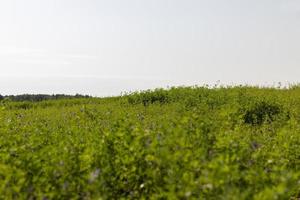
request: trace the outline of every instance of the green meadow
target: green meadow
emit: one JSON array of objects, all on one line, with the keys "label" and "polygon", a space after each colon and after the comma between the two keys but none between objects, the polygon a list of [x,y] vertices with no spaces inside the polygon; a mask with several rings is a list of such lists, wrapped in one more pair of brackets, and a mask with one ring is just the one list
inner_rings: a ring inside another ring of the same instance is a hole
[{"label": "green meadow", "polygon": [[182,87],[152,90],[127,94],[118,97],[61,99],[41,101],[14,101],[8,98],[0,100],[0,199],[119,199],[254,199],[258,200],[269,199],[300,199],[300,87],[296,86],[288,88],[263,88],[243,86],[211,88],[205,87]]}]

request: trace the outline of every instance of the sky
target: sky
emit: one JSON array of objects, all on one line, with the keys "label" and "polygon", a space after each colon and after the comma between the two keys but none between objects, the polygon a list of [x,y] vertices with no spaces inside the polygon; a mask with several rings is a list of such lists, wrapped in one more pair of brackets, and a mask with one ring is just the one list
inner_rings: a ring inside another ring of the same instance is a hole
[{"label": "sky", "polygon": [[0,94],[47,93],[88,94],[98,96],[116,95],[125,92],[151,88],[184,85],[193,85],[214,84],[218,82],[231,85],[239,84],[270,85],[280,82],[285,83],[299,83],[300,71],[300,0],[138,0],[0,0]]}]

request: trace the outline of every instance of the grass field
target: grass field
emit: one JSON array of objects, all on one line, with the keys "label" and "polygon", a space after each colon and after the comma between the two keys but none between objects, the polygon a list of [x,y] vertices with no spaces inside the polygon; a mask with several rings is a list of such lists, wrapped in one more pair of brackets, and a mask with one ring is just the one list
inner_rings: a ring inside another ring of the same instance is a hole
[{"label": "grass field", "polygon": [[205,87],[160,89],[127,95],[120,97],[54,100],[35,102],[13,102],[6,99],[0,102],[0,199],[178,199],[300,199],[300,86],[287,89],[244,87],[234,87],[209,89]]}]

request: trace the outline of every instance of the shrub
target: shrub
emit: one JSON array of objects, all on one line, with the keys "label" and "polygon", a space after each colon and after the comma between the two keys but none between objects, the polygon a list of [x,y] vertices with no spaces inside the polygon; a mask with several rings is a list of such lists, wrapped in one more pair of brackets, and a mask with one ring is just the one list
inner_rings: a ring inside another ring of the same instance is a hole
[{"label": "shrub", "polygon": [[280,106],[275,104],[270,103],[265,101],[260,101],[262,102],[256,103],[254,107],[247,110],[244,116],[244,122],[248,124],[255,125],[260,125],[264,123],[265,121],[270,122],[274,121],[276,118],[282,111]]},{"label": "shrub", "polygon": [[169,98],[168,91],[161,89],[157,89],[153,91],[149,90],[138,93],[135,93],[128,96],[128,102],[131,104],[138,104],[142,103],[145,106],[156,103],[163,104],[168,103],[170,99]]}]

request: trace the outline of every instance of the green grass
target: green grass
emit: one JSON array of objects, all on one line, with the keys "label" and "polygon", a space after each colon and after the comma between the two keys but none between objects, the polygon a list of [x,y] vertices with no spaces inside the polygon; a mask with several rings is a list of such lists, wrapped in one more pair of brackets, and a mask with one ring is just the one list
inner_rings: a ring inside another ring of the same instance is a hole
[{"label": "green grass", "polygon": [[38,102],[13,102],[4,100],[0,104],[0,199],[240,199],[300,199],[300,87],[288,89],[241,87],[219,88],[209,89],[204,87],[190,88],[183,88],[160,89],[127,95],[121,97],[59,100],[53,100]]}]

